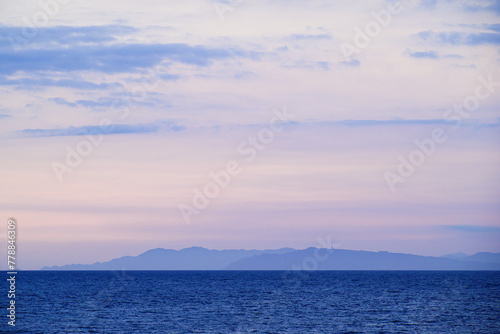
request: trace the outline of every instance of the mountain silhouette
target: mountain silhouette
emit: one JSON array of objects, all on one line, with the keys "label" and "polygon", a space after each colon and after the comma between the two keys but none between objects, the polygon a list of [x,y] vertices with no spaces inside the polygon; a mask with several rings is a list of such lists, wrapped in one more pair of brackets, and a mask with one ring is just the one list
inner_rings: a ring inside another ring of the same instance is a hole
[{"label": "mountain silhouette", "polygon": [[[453,259],[442,257],[421,256],[409,254],[393,253],[383,251],[379,252],[344,250],[333,250],[330,255],[326,249],[322,250],[314,248],[309,248],[304,250],[299,250],[280,255],[276,254],[263,254],[241,259],[229,265],[226,269],[233,270],[288,270],[292,269],[309,270],[500,270],[500,263]],[[492,254],[499,258],[500,254]],[[491,256],[492,261],[495,256]],[[485,255],[484,258],[489,259]]]},{"label": "mountain silhouette", "polygon": [[42,270],[500,270],[500,253],[479,253],[472,255],[462,254],[458,255],[454,254],[437,257],[398,253],[362,251],[335,249],[308,248],[301,250],[286,248],[271,250],[211,250],[200,247],[192,247],[179,250],[158,248],[147,251],[137,256],[126,256],[105,262],[99,262],[92,264],[76,264],[48,267],[43,267]]},{"label": "mountain silhouette", "polygon": [[149,250],[137,256],[126,256],[105,262],[99,262],[92,264],[74,264],[61,266],[43,267],[42,270],[223,270],[230,264],[243,258],[265,253],[270,254],[280,254],[295,251],[293,248],[285,248],[273,250],[211,250],[200,247],[192,247],[179,250],[166,249],[160,248]]}]

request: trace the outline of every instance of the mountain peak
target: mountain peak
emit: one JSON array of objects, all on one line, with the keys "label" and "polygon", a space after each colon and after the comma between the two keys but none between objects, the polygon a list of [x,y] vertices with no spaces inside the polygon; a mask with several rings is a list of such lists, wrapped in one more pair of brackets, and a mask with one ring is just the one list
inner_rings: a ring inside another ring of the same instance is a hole
[{"label": "mountain peak", "polygon": [[470,256],[471,255],[466,254],[462,252],[458,252],[456,253],[446,254],[442,256],[442,257],[454,259],[463,259]]}]

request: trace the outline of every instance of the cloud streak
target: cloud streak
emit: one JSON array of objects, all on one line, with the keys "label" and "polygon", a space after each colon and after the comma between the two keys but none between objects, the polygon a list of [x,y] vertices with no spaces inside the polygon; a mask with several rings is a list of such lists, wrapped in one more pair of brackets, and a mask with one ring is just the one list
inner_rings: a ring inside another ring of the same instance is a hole
[{"label": "cloud streak", "polygon": [[[473,46],[489,44],[496,45],[500,45],[500,33],[496,32],[485,32],[477,33],[473,34],[455,31],[447,32],[441,32],[437,33],[432,31],[425,31],[418,33],[418,37],[427,42],[435,44],[444,44],[456,46],[460,45]],[[495,30],[497,25],[492,25]]]},{"label": "cloud streak", "polygon": [[[296,127],[305,128],[321,126],[370,127],[387,126],[395,126],[432,125],[450,125],[448,121],[440,119],[432,119],[412,120],[398,119],[396,120],[350,120],[314,122],[304,122],[290,121],[286,123],[290,127]],[[157,122],[142,124],[113,124],[106,126],[113,129],[104,134],[138,134],[162,132],[176,132],[188,130],[186,126],[178,125],[171,121],[157,121]],[[15,132],[25,137],[46,137],[69,136],[82,136],[100,129],[100,126],[82,126],[78,127],[70,126],[70,127],[55,129],[25,129]],[[260,128],[264,124],[232,124],[228,128]],[[494,127],[500,126],[500,122],[495,123],[474,123],[473,126],[477,128],[481,126]],[[197,129],[221,129],[221,125],[213,125],[215,126],[200,127]],[[77,106],[69,102],[67,104],[73,106]]]},{"label": "cloud streak", "polygon": [[291,37],[292,39],[297,40],[331,40],[332,38],[332,36],[326,33],[321,33],[323,34],[292,34]]},{"label": "cloud streak", "polygon": [[202,46],[193,46],[181,43],[171,44],[119,44],[87,47],[79,46],[67,48],[35,49],[29,49],[16,52],[9,49],[0,50],[0,74],[13,74],[20,71],[27,72],[49,71],[56,72],[90,71],[101,72],[110,74],[114,73],[135,72],[144,68],[149,68],[165,60],[190,65],[205,67],[210,65],[217,60],[240,58],[259,59],[259,52],[248,52],[233,48],[214,48]]},{"label": "cloud streak", "polygon": [[407,53],[410,57],[418,59],[439,59],[439,56],[437,52],[435,51],[427,51],[413,52],[408,50]]},{"label": "cloud streak", "polygon": [[499,233],[500,231],[500,227],[492,226],[467,225],[442,225],[441,227],[445,228],[446,229],[465,232],[478,233]]},{"label": "cloud streak", "polygon": [[[95,45],[104,43],[118,41],[117,37],[134,33],[139,30],[133,27],[121,25],[104,25],[102,26],[71,26],[37,27],[37,34],[35,39],[28,39],[25,41],[26,45],[17,45],[18,47],[30,45],[42,45],[47,48],[65,45]],[[4,26],[0,25],[0,49],[15,46],[16,41],[22,44],[27,32],[33,29],[29,27],[22,27]]]},{"label": "cloud streak", "polygon": [[26,137],[47,137],[70,136],[83,136],[91,133],[114,134],[141,134],[161,132],[176,132],[185,130],[185,127],[177,125],[169,121],[155,123],[130,125],[126,124],[114,124],[106,125],[106,129],[110,129],[107,131],[103,131],[101,126],[90,126],[70,127],[58,129],[26,129],[18,131],[19,134]]},{"label": "cloud streak", "polygon": [[0,79],[0,85],[10,86],[8,85],[16,86],[16,89],[28,89],[34,87],[59,87],[72,88],[86,90],[106,90],[119,88],[123,87],[123,84],[115,82],[111,83],[95,83],[90,81],[75,79],[60,79],[56,80],[47,78],[31,79],[33,78],[8,79],[4,77]]},{"label": "cloud streak", "polygon": [[494,13],[498,15],[500,15],[500,1],[498,0],[492,0],[494,1],[490,1],[487,5],[481,5],[483,6],[472,4],[467,4],[464,6],[465,10],[470,12],[483,11],[489,11]]}]

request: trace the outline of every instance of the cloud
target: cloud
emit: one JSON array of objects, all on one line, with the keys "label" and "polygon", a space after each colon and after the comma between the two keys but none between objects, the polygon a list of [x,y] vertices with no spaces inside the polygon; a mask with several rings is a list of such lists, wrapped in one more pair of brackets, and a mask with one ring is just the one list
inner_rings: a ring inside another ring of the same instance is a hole
[{"label": "cloud", "polygon": [[259,54],[255,52],[248,52],[232,48],[213,48],[202,46],[193,46],[181,43],[172,44],[119,44],[95,46],[81,46],[39,49],[26,49],[17,51],[6,49],[0,50],[0,74],[11,74],[21,71],[27,72],[42,71],[58,71],[62,72],[81,71],[94,71],[108,73],[134,72],[142,68],[149,68],[166,59],[174,62],[205,67],[211,65],[213,61],[234,58],[249,58],[255,60],[259,59]]},{"label": "cloud", "polygon": [[[155,73],[155,77],[157,77],[163,80],[168,81],[175,81],[181,78],[181,76],[175,74],[165,73]],[[133,82],[142,83],[144,82],[144,78],[135,78],[133,79],[128,79],[127,82]]]},{"label": "cloud", "polygon": [[[113,124],[108,126],[113,129],[104,133],[99,126],[90,126],[70,127],[54,129],[24,129],[16,132],[26,137],[46,137],[69,136],[81,136],[96,132],[106,134],[138,134],[162,132],[176,132],[186,130],[186,126],[178,125],[171,121],[160,121],[153,123],[127,125],[125,124]],[[291,126],[302,127],[315,126],[319,125],[324,126],[331,126],[336,125],[352,127],[363,126],[407,125],[444,125],[449,124],[446,120],[436,119],[409,120],[405,119],[396,119],[392,120],[349,120],[316,122],[310,122],[304,123],[293,121],[288,121],[286,125]],[[246,124],[244,125],[232,125],[232,127],[236,126],[245,127],[262,127],[262,124]],[[202,127],[205,128],[220,129],[220,126],[212,126],[210,127]]]},{"label": "cloud", "polygon": [[240,72],[236,72],[233,77],[237,79],[243,79],[243,80],[256,77],[255,73],[254,73],[250,71],[238,71]]},{"label": "cloud", "polygon": [[[327,126],[325,127],[333,126],[364,127],[381,126],[402,125],[402,126],[409,125],[409,126],[416,125],[450,125],[449,120],[439,119],[399,119],[377,120],[370,119],[364,120],[362,119],[356,120],[346,119],[348,120],[328,121],[314,121],[316,120],[308,121],[286,121],[287,126],[300,127],[308,127]],[[491,127],[495,127],[500,126],[500,119],[495,123],[474,123],[473,126],[478,127],[486,126]],[[248,124],[233,124],[232,127],[262,127],[263,125],[259,123],[252,123]],[[467,125],[469,123],[464,123],[463,126]],[[220,126],[215,126],[216,128],[220,128]]]},{"label": "cloud", "polygon": [[154,133],[162,131],[173,132],[182,131],[186,127],[177,125],[170,121],[163,121],[163,122],[144,124],[136,124],[132,125],[122,124],[116,124],[106,125],[106,131],[100,126],[89,126],[71,127],[56,129],[24,129],[17,132],[26,137],[46,137],[69,136],[82,136],[90,134],[137,134]]},{"label": "cloud", "polygon": [[500,1],[498,0],[493,0],[491,4],[487,6],[486,6],[485,10],[491,11],[497,14],[500,14]]},{"label": "cloud", "polygon": [[439,56],[437,52],[435,51],[427,51],[413,52],[409,50],[407,50],[407,53],[410,57],[420,59],[424,58],[431,59],[439,59]]},{"label": "cloud", "polygon": [[[448,125],[451,123],[449,121],[442,119],[392,119],[388,120],[350,120],[328,121],[319,121],[303,122],[291,121],[286,123],[294,126],[334,126],[341,125],[339,126],[358,127],[381,126],[394,125]],[[484,124],[478,125],[481,126],[483,125],[488,126],[496,126],[500,124],[500,123],[495,123],[493,124]],[[256,126],[259,124],[253,124],[250,126]],[[478,126],[476,123],[475,126]]]},{"label": "cloud", "polygon": [[467,36],[464,44],[468,45],[472,45],[491,44],[500,45],[500,33],[480,33],[478,34],[472,34]]},{"label": "cloud", "polygon": [[321,27],[311,28],[313,27],[307,27],[306,32],[304,33],[294,33],[290,35],[290,39],[294,40],[295,41],[314,41],[329,40],[333,39],[333,37],[328,29]]},{"label": "cloud", "polygon": [[464,232],[483,233],[496,233],[500,232],[500,227],[492,226],[485,226],[465,225],[442,225],[440,226],[446,229],[455,230]]},{"label": "cloud", "polygon": [[459,59],[464,59],[464,57],[460,55],[456,54],[447,54],[442,57],[446,58]]},{"label": "cloud", "polygon": [[330,64],[327,62],[323,61],[320,61],[316,62],[317,66],[319,66],[319,67],[324,69],[325,70],[329,70],[330,68]]},{"label": "cloud", "polygon": [[76,107],[81,106],[87,108],[94,109],[110,107],[118,107],[126,105],[129,103],[135,105],[136,103],[142,105],[152,106],[153,104],[149,102],[139,101],[136,102],[135,98],[133,102],[129,100],[134,97],[132,94],[122,94],[122,96],[114,98],[106,97],[102,97],[97,100],[77,100],[73,102],[68,101],[61,97],[49,98],[48,100],[56,103],[60,105],[64,105],[76,108]]},{"label": "cloud", "polygon": [[[23,78],[9,79],[5,76],[0,78],[0,86],[15,86],[15,90],[26,90],[43,87],[59,87],[86,90],[112,90],[125,87],[122,83],[116,82],[105,83],[107,82],[95,83],[90,81],[77,79],[61,79],[37,78]],[[155,76],[161,80],[170,81],[178,80],[181,76],[167,73],[157,73]],[[132,78],[127,80],[127,82],[132,82],[143,83],[145,78],[140,79]]]},{"label": "cloud", "polygon": [[0,118],[4,118],[11,117],[10,115],[2,114],[0,114]]},{"label": "cloud", "polygon": [[65,99],[61,97],[57,97],[53,98],[49,98],[48,100],[52,102],[54,102],[61,105],[66,105],[71,107],[75,107],[79,106],[75,103],[70,102]]},{"label": "cloud", "polygon": [[0,48],[5,49],[9,48],[34,47],[42,45],[46,48],[60,47],[62,45],[66,46],[87,45],[95,45],[117,41],[118,39],[114,36],[121,36],[134,33],[139,30],[130,26],[118,25],[88,26],[67,26],[45,27],[37,27],[36,29],[29,27],[22,27],[4,26],[0,25]]},{"label": "cloud", "polygon": [[432,31],[424,31],[419,33],[418,32],[418,36],[425,41],[430,42],[439,43],[443,43],[455,45],[458,45],[463,38],[462,33],[456,32],[440,33],[436,33]]},{"label": "cloud", "polygon": [[325,61],[306,61],[303,59],[299,59],[301,60],[295,60],[289,61],[285,64],[281,66],[284,68],[291,69],[297,68],[312,69],[310,70],[317,69],[330,70],[330,63]]},{"label": "cloud", "polygon": [[16,89],[25,89],[33,87],[60,87],[81,89],[90,90],[102,90],[113,89],[123,87],[122,83],[95,83],[88,81],[84,80],[70,79],[63,79],[55,80],[46,78],[36,79],[25,78],[15,79],[7,79],[4,77],[0,79],[0,85],[10,85],[17,86]]},{"label": "cloud", "polygon": [[347,120],[332,122],[330,123],[339,124],[353,126],[364,126],[385,125],[423,125],[446,124],[450,124],[446,120],[438,119],[394,119],[392,120]]},{"label": "cloud", "polygon": [[467,12],[489,11],[496,14],[500,14],[500,0],[437,0],[420,0],[419,4],[418,4],[421,8],[434,10],[438,5],[440,3],[442,3],[456,7],[459,6],[463,10]]},{"label": "cloud", "polygon": [[434,9],[438,1],[436,0],[421,0],[420,5],[422,7],[429,9]]},{"label": "cloud", "polygon": [[484,26],[485,29],[493,31],[500,32],[500,24],[489,24]]},{"label": "cloud", "polygon": [[[425,31],[418,33],[418,36],[425,41],[430,42],[435,44],[462,45],[474,46],[478,45],[489,44],[500,45],[500,33],[495,32],[493,33],[489,32],[485,32],[473,34],[464,33],[455,31],[449,32],[444,32],[436,33],[432,31]],[[490,30],[499,28],[495,25],[491,25],[487,27]]]},{"label": "cloud", "polygon": [[328,40],[332,39],[332,36],[330,34],[324,33],[320,33],[322,34],[292,34],[291,37],[292,39],[297,40]]},{"label": "cloud", "polygon": [[489,1],[489,3],[485,5],[469,4],[465,4],[465,10],[474,12],[475,11],[483,10],[492,12],[496,14],[500,14],[500,0],[491,0],[493,1]]},{"label": "cloud", "polygon": [[344,61],[340,63],[340,65],[347,66],[358,67],[360,64],[359,60],[353,59],[349,61]]}]

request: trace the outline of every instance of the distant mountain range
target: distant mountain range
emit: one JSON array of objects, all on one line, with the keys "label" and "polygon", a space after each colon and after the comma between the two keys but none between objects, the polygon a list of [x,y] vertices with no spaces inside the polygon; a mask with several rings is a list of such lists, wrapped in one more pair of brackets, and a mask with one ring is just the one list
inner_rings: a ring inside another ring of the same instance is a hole
[{"label": "distant mountain range", "polygon": [[44,267],[40,270],[500,270],[500,253],[479,253],[472,255],[460,253],[451,254],[440,257],[423,256],[399,253],[362,251],[335,249],[329,249],[309,248],[301,250],[286,248],[271,250],[211,250],[200,247],[192,247],[179,250],[166,249],[160,248],[150,250],[137,256],[126,256],[105,262],[99,262],[92,264],[76,264],[48,267]]}]

